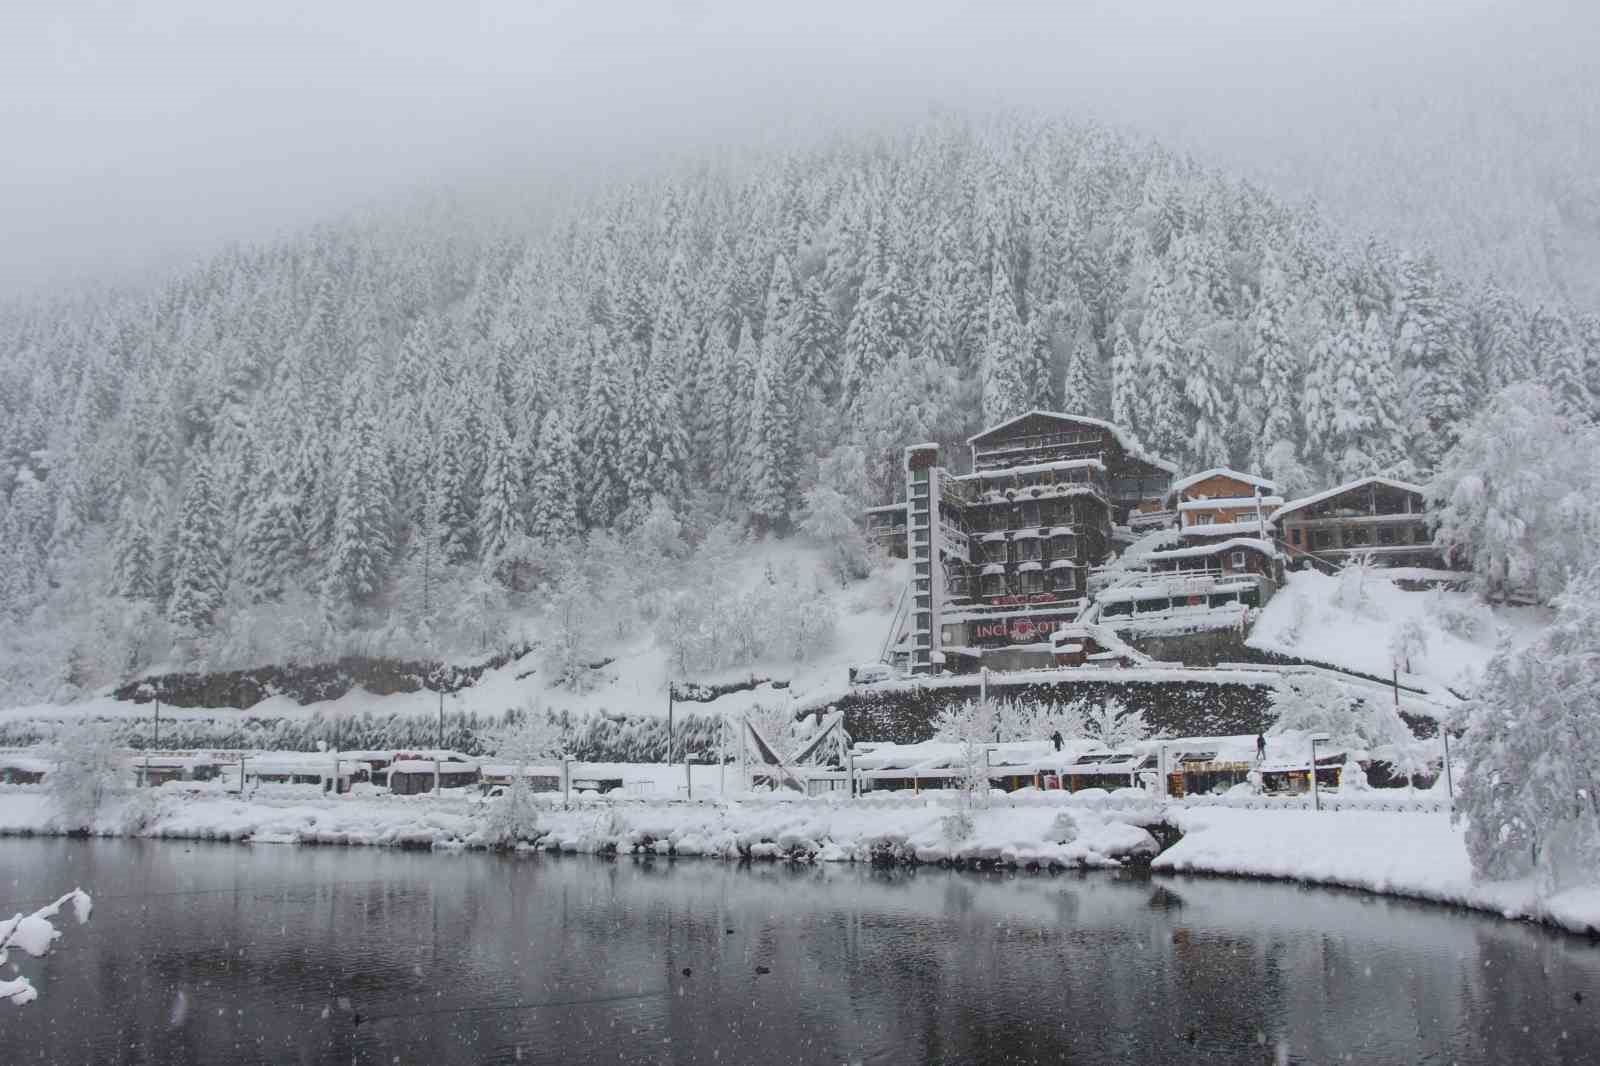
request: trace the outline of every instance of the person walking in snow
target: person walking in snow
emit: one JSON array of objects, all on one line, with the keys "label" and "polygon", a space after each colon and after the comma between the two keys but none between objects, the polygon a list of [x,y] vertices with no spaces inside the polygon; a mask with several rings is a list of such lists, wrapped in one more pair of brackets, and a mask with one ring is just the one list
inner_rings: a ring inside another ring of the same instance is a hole
[{"label": "person walking in snow", "polygon": [[1256,741],[1256,760],[1259,764],[1264,761],[1266,746],[1264,735],[1258,734]]},{"label": "person walking in snow", "polygon": [[1064,741],[1059,729],[1057,729],[1051,733],[1050,739],[1054,746],[1055,751],[1059,753],[1062,749]]}]

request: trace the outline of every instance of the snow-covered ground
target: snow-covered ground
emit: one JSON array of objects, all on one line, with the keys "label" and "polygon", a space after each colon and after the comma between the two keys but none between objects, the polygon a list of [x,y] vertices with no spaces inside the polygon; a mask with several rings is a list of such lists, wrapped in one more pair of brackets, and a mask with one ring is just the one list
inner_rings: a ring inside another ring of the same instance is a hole
[{"label": "snow-covered ground", "polygon": [[1360,579],[1305,570],[1290,573],[1282,590],[1262,610],[1246,643],[1252,647],[1307,659],[1386,678],[1391,675],[1395,634],[1414,619],[1425,636],[1425,648],[1411,655],[1410,672],[1416,680],[1465,691],[1475,684],[1502,631],[1518,646],[1530,642],[1549,621],[1549,612],[1536,608],[1488,608],[1467,592],[1445,590],[1418,592],[1401,590],[1381,568]]},{"label": "snow-covered ground", "polygon": [[1532,918],[1576,931],[1600,933],[1600,886],[1580,886],[1544,895],[1534,881],[1486,882],[1473,880],[1460,824],[1452,825],[1448,813],[1403,813],[1364,811],[1244,810],[1215,806],[1190,806],[1168,810],[1168,821],[1183,832],[1183,838],[1153,861],[1156,870],[1284,878],[1461,905],[1496,912],[1508,918]]},{"label": "snow-covered ground", "polygon": [[[536,794],[543,848],[586,853],[645,851],[666,855],[818,861],[982,861],[1014,866],[1108,866],[1130,856],[1154,855],[1157,843],[1143,827],[1159,817],[1158,809],[1140,793],[1110,794],[1095,790],[1091,793],[1028,793],[972,807],[970,826],[953,817],[964,810],[955,793],[911,795],[902,791],[854,801],[789,798],[762,793],[731,795],[727,800],[671,801],[579,796],[565,809],[558,795]],[[481,831],[486,802],[474,794],[396,796],[366,786],[337,798],[300,786],[263,786],[244,799],[221,788],[168,787],[137,793],[103,809],[93,828],[99,834],[283,844],[290,843],[451,848],[485,845]],[[40,787],[0,787],[0,835],[55,832],[51,802]]]}]

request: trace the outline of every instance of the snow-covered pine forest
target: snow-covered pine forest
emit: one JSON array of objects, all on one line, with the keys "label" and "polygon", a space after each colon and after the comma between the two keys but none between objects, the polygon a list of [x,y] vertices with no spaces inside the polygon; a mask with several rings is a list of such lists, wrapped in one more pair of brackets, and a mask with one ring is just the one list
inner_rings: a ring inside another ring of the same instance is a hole
[{"label": "snow-covered pine forest", "polygon": [[[605,630],[685,616],[657,639],[683,641],[682,666],[772,652],[771,648],[689,646],[710,625],[721,564],[744,536],[827,534],[857,507],[892,499],[903,445],[929,439],[953,446],[980,427],[1037,406],[1112,418],[1188,470],[1224,464],[1273,476],[1291,494],[1377,471],[1427,481],[1471,418],[1506,384],[1536,381],[1577,425],[1594,419],[1600,387],[1600,316],[1451,276],[1421,249],[1398,249],[1365,234],[1331,232],[1316,212],[1104,128],[1023,119],[952,120],[662,172],[655,180],[604,184],[579,203],[488,233],[443,198],[345,220],[266,246],[235,249],[142,291],[98,292],[0,309],[0,700],[69,699],[150,667],[221,668],[349,653],[449,657],[532,639],[571,667],[604,650]],[[797,657],[827,635],[813,574],[776,575],[751,617],[781,616],[782,633],[759,638]]]}]

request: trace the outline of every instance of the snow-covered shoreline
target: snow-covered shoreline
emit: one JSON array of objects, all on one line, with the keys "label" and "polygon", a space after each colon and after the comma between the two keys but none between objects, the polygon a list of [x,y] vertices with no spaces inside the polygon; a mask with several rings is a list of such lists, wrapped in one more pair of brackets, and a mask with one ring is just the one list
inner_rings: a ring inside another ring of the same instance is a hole
[{"label": "snow-covered shoreline", "polygon": [[1153,871],[1252,877],[1341,887],[1492,912],[1509,919],[1535,921],[1578,933],[1600,936],[1600,885],[1575,887],[1545,894],[1534,879],[1500,882],[1474,881],[1463,838],[1464,828],[1443,812],[1252,810],[1215,806],[1170,808],[1166,820],[1184,835],[1151,863]]},{"label": "snow-covered shoreline", "polygon": [[[949,821],[960,809],[950,796],[891,794],[857,801],[777,799],[748,794],[726,800],[601,800],[586,796],[564,809],[556,798],[539,796],[539,850],[595,854],[647,853],[666,856],[835,861],[986,864],[1023,868],[1108,867],[1153,856],[1159,848],[1145,826],[1160,820],[1154,804],[1104,797],[1104,802],[1067,803],[1044,795],[1019,803],[1000,800],[972,809],[970,827]],[[222,790],[159,789],[120,800],[104,808],[90,829],[97,836],[452,849],[489,848],[494,842],[483,832],[483,801],[473,795],[397,796],[375,790],[334,798],[292,786],[263,786],[246,799]],[[0,786],[0,835],[63,834],[42,788]]]},{"label": "snow-covered shoreline", "polygon": [[[1543,894],[1535,881],[1485,882],[1473,880],[1460,829],[1432,797],[1419,796],[1409,810],[1398,795],[1386,810],[1346,803],[1317,813],[1290,802],[1227,805],[1214,799],[1158,804],[1134,790],[1088,792],[1014,793],[970,810],[970,827],[952,819],[961,809],[954,793],[886,793],[858,800],[781,798],[756,794],[693,801],[583,798],[564,809],[554,796],[540,797],[538,850],[582,854],[626,854],[772,861],[938,863],[1041,869],[1113,867],[1151,859],[1154,872],[1291,880],[1465,907],[1600,936],[1600,885]],[[374,790],[335,798],[295,786],[263,786],[246,800],[224,790],[162,789],[136,794],[107,806],[93,824],[94,835],[252,843],[424,848],[443,852],[492,846],[482,829],[482,800],[468,795],[401,797]],[[0,786],[0,835],[61,835],[45,791],[33,786]],[[1149,829],[1162,823],[1182,833],[1182,838],[1162,853]]]}]

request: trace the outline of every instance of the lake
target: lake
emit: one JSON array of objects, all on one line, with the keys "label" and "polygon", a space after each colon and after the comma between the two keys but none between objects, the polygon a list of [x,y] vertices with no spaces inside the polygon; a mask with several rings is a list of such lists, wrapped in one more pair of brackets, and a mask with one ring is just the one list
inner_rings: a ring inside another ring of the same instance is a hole
[{"label": "lake", "polygon": [[79,884],[95,896],[94,918],[82,928],[65,916],[56,954],[21,964],[41,993],[28,1007],[0,1004],[0,1060],[8,1063],[515,1063],[1143,1062],[1586,1063],[1600,1059],[1600,945],[1534,927],[1447,908],[1289,884],[1099,872],[1050,875],[729,863],[137,841],[0,838],[0,912],[30,909]]}]

